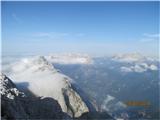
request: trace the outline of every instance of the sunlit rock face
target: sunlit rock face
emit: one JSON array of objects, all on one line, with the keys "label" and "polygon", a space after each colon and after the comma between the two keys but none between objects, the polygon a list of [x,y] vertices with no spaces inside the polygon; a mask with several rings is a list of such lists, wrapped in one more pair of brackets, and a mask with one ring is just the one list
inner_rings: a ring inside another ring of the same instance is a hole
[{"label": "sunlit rock face", "polygon": [[16,63],[12,64],[12,65],[9,76],[11,77],[19,88],[24,91],[29,91],[33,94],[37,96],[49,97],[53,98],[58,101],[62,109],[62,111],[67,113],[71,116],[74,117],[78,117],[83,113],[88,112],[89,110],[87,106],[78,93],[72,89],[72,82],[74,82],[72,79],[65,75],[59,72],[53,66],[53,65],[48,62],[43,56],[40,56],[38,57],[23,59],[20,61]]}]

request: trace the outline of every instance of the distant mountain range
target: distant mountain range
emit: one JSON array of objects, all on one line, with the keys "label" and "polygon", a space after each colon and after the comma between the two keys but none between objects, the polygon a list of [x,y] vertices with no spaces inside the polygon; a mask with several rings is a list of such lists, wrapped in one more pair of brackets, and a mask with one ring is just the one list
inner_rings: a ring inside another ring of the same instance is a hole
[{"label": "distant mountain range", "polygon": [[48,61],[52,63],[67,64],[91,64],[93,62],[91,57],[89,55],[83,54],[73,54],[69,53],[71,54],[54,54],[47,56],[44,57],[48,60]]}]

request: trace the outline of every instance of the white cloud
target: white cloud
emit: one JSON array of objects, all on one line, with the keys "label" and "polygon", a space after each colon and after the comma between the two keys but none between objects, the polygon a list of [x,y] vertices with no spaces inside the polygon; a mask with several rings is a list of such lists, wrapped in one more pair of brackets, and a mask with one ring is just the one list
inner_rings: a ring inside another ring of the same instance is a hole
[{"label": "white cloud", "polygon": [[74,38],[86,36],[85,35],[84,33],[74,33],[60,32],[36,32],[38,33],[33,33],[32,36],[40,38],[41,37],[46,37],[52,39],[56,39],[69,38],[76,37]]},{"label": "white cloud", "polygon": [[143,35],[146,37],[152,38],[156,38],[160,37],[160,34],[152,34],[144,33]]},{"label": "white cloud", "polygon": [[136,66],[131,66],[131,69],[135,70],[133,71],[135,72],[139,72],[139,73],[147,71],[147,68],[143,67],[142,67],[139,65],[134,65]]},{"label": "white cloud", "polygon": [[154,42],[158,40],[156,39],[154,39],[144,38],[139,41],[141,42]]},{"label": "white cloud", "polygon": [[149,70],[155,71],[159,69],[158,68],[156,65],[152,64],[150,65],[146,63],[137,63],[134,65],[128,66],[124,66],[120,67],[120,70],[123,72],[136,72],[141,73],[146,71]]},{"label": "white cloud", "polygon": [[83,33],[76,33],[75,36],[82,37],[86,35]]},{"label": "white cloud", "polygon": [[141,42],[145,42],[143,43],[148,42],[158,42],[160,35],[160,34],[152,34],[144,33],[143,35],[144,37],[139,41]]},{"label": "white cloud", "polygon": [[122,66],[121,68],[120,68],[122,72],[132,72],[133,70],[129,67]]},{"label": "white cloud", "polygon": [[113,57],[112,59],[116,61],[123,62],[129,62],[127,63],[134,62],[145,61],[147,58],[141,54],[136,52],[134,53],[120,54],[118,54],[114,56]]},{"label": "white cloud", "polygon": [[158,67],[153,64],[152,65],[151,64],[149,68],[152,70],[158,70]]},{"label": "white cloud", "polygon": [[35,33],[34,36],[39,37],[50,37],[52,35],[50,33],[40,32],[39,33]]},{"label": "white cloud", "polygon": [[12,13],[12,17],[17,23],[21,23],[22,22],[20,18],[14,13]]},{"label": "white cloud", "polygon": [[37,32],[39,33],[34,33],[33,36],[38,37],[42,37],[55,38],[62,37],[69,36],[69,33],[65,33],[51,32]]}]

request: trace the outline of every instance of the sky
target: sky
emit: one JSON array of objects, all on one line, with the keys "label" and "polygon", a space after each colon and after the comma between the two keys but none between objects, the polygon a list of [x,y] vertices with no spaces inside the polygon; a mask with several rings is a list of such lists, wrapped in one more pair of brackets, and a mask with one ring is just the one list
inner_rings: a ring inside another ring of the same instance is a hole
[{"label": "sky", "polygon": [[25,2],[13,2],[2,2],[1,6],[2,20],[2,55],[19,54],[38,54],[61,53],[84,53],[92,55],[98,55],[103,56],[116,54],[123,53],[138,52],[142,54],[154,56],[158,56],[159,46],[159,2],[92,2],[35,2],[31,1]]}]

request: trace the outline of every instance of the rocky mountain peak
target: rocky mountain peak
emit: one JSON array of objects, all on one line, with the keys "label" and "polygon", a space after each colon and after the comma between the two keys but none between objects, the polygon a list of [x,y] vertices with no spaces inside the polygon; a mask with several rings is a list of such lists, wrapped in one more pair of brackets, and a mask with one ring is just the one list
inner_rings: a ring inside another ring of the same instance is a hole
[{"label": "rocky mountain peak", "polygon": [[12,66],[12,71],[10,75],[10,76],[14,81],[19,88],[21,88],[22,91],[28,91],[32,93],[37,96],[50,97],[56,100],[57,100],[61,107],[63,112],[67,113],[71,116],[75,117],[79,117],[82,114],[89,111],[88,107],[80,96],[72,87],[72,82],[73,80],[67,76],[59,72],[58,71],[51,63],[42,56],[38,56],[40,57],[36,57],[23,59]]}]

